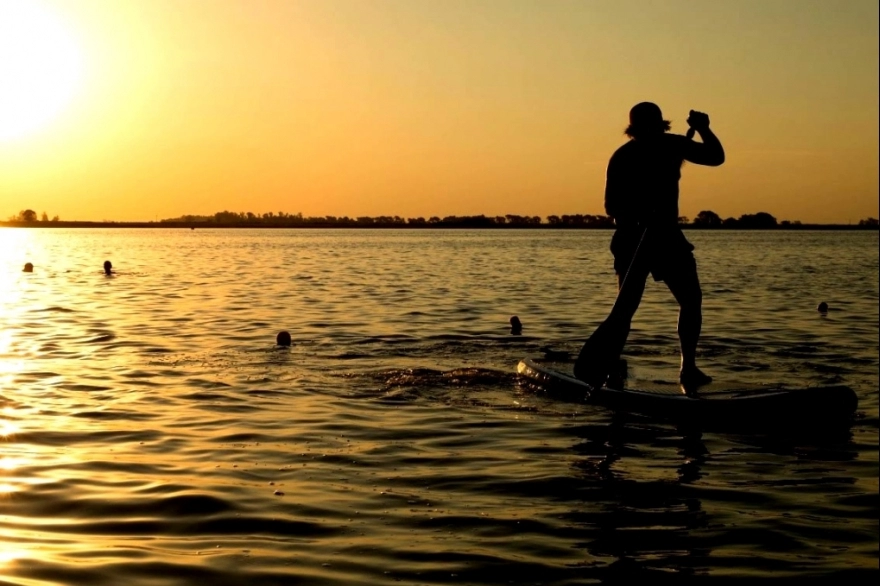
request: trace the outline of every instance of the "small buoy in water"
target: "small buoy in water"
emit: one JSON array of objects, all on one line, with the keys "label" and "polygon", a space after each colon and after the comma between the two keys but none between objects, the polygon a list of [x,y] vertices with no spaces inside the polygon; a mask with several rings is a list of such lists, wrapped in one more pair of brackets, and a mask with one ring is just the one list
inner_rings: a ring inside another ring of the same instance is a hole
[{"label": "small buoy in water", "polygon": [[817,310],[821,313],[827,313],[829,308],[827,303],[823,301],[817,306]]},{"label": "small buoy in water", "polygon": [[276,344],[279,346],[283,346],[287,347],[291,346],[292,341],[291,336],[288,331],[280,331],[276,337]]},{"label": "small buoy in water", "polygon": [[510,318],[509,322],[511,327],[510,333],[514,335],[520,335],[522,332],[522,324],[519,318],[515,315]]},{"label": "small buoy in water", "polygon": [[103,264],[103,268],[105,273],[105,275],[111,275],[112,273],[112,264],[109,260],[105,260]]},{"label": "small buoy in water", "polygon": [[29,273],[33,272],[33,264],[29,262],[24,265],[23,272],[25,272]]}]

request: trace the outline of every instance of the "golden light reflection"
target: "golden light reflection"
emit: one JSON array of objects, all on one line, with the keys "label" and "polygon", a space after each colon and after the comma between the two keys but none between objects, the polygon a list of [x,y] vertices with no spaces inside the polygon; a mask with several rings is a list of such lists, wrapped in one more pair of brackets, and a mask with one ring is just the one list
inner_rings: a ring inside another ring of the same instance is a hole
[{"label": "golden light reflection", "polygon": [[[9,311],[21,301],[21,290],[20,283],[21,273],[25,263],[35,261],[30,256],[34,254],[34,236],[31,231],[11,228],[0,228],[0,317],[8,317]],[[11,210],[2,210],[3,213]],[[6,219],[1,214],[0,218]]]},{"label": "golden light reflection", "polygon": [[23,550],[18,550],[10,548],[7,543],[0,542],[0,566],[7,564],[18,559],[22,558],[26,555]]},{"label": "golden light reflection", "polygon": [[19,458],[4,457],[0,457],[0,470],[11,471],[9,470],[14,470],[21,466],[25,461]]},{"label": "golden light reflection", "polygon": [[0,438],[7,438],[15,435],[19,430],[20,432],[20,427],[16,423],[9,421],[0,421]]},{"label": "golden light reflection", "polygon": [[[25,361],[15,356],[14,348],[17,335],[17,329],[9,325],[22,310],[21,305],[22,292],[21,271],[24,263],[32,252],[33,240],[28,230],[2,229],[0,233],[0,319],[7,325],[0,330],[0,404],[7,389],[12,388],[15,376],[26,368]],[[2,125],[2,114],[0,114],[0,125]]]},{"label": "golden light reflection", "polygon": [[[30,554],[27,550],[16,546],[18,540],[15,534],[0,529],[0,571],[2,571],[3,567],[9,565],[13,562],[20,559],[25,559]],[[6,577],[0,572],[0,581]]]},{"label": "golden light reflection", "polygon": [[8,497],[14,493],[20,492],[38,484],[44,484],[52,481],[51,479],[41,478],[30,475],[26,470],[36,462],[35,458],[7,456],[0,456],[0,499]]},{"label": "golden light reflection", "polygon": [[0,331],[0,354],[4,354],[8,352],[10,348],[13,338],[13,332],[9,330]]},{"label": "golden light reflection", "polygon": [[[16,375],[25,369],[25,362],[22,360],[0,360],[0,390],[12,388],[14,381]],[[3,424],[0,424],[0,435],[2,435],[3,429]]]}]

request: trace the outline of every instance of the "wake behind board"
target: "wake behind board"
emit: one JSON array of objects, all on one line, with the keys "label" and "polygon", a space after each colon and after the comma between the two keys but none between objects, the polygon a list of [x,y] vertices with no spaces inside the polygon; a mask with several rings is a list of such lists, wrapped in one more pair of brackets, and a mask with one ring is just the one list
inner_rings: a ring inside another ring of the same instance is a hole
[{"label": "wake behind board", "polygon": [[644,384],[637,388],[613,388],[606,386],[595,388],[575,378],[564,365],[533,358],[525,358],[518,365],[518,373],[548,391],[612,409],[672,420],[691,420],[699,422],[745,426],[753,424],[806,425],[834,424],[850,420],[858,405],[857,396],[851,388],[842,385],[804,388],[790,388],[763,386],[726,387],[717,383],[704,387],[694,395],[684,395],[676,384]]}]

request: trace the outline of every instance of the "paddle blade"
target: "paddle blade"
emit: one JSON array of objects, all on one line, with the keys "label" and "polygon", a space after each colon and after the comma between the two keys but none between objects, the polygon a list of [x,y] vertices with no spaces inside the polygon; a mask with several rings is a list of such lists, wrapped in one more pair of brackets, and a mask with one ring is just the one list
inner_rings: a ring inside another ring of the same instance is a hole
[{"label": "paddle blade", "polygon": [[585,382],[595,388],[601,387],[605,382],[609,374],[615,370],[629,331],[628,325],[610,318],[601,324],[585,343],[580,352],[574,366],[574,374],[576,378]]}]

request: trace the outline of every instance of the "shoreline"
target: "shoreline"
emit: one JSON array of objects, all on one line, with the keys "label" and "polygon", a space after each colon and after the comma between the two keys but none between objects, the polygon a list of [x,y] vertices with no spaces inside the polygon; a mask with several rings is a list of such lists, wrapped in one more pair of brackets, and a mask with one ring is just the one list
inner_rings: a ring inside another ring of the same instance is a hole
[{"label": "shoreline", "polygon": [[[198,228],[209,229],[352,229],[381,230],[386,229],[409,230],[432,230],[455,229],[488,230],[615,230],[615,226],[559,225],[546,224],[528,225],[485,225],[479,226],[452,223],[436,225],[382,224],[356,225],[325,222],[280,224],[241,223],[175,222],[102,222],[80,221],[32,222],[7,222],[0,222],[0,228],[22,228],[26,229],[41,228],[97,228],[194,229]],[[682,230],[711,231],[803,231],[807,230],[870,231],[879,231],[879,226],[850,224],[799,224],[783,226],[753,228],[747,227],[706,227],[690,225],[681,225]]]}]

